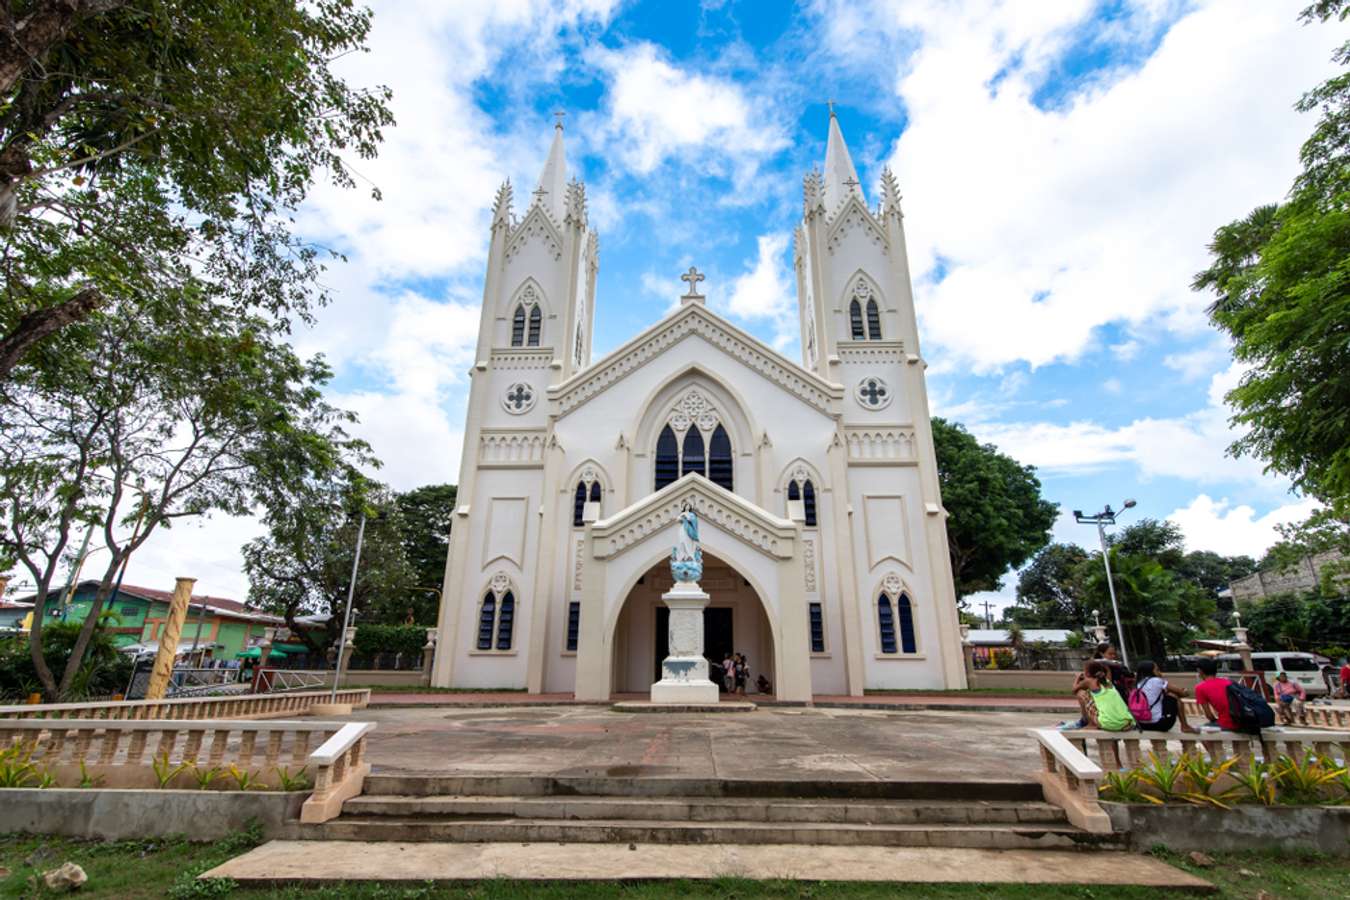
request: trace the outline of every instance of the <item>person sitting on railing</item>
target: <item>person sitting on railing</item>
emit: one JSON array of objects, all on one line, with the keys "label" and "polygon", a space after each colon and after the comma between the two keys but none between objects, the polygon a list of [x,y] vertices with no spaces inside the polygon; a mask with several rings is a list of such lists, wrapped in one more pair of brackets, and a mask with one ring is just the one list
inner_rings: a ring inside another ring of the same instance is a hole
[{"label": "person sitting on railing", "polygon": [[1305,690],[1299,683],[1289,681],[1287,673],[1280,671],[1273,686],[1274,696],[1277,701],[1276,705],[1281,722],[1286,725],[1294,725],[1296,716],[1301,723],[1306,724],[1306,717],[1304,706],[1307,694]]},{"label": "person sitting on railing", "polygon": [[1218,676],[1218,662],[1212,658],[1202,658],[1197,661],[1197,671],[1201,679],[1195,690],[1195,698],[1202,712],[1208,720],[1207,727],[1220,729],[1224,731],[1236,731],[1235,724],[1231,716],[1228,695],[1229,679]]},{"label": "person sitting on railing", "polygon": [[1066,721],[1059,726],[1061,731],[1089,727],[1114,732],[1122,732],[1136,729],[1137,725],[1124,700],[1111,681],[1109,668],[1100,660],[1093,660],[1088,662],[1084,670],[1075,677],[1073,692],[1080,706],[1081,718],[1077,721]]},{"label": "person sitting on railing", "polygon": [[1168,732],[1179,721],[1183,732],[1194,733],[1198,730],[1187,722],[1185,711],[1180,701],[1188,693],[1183,688],[1171,686],[1168,681],[1157,674],[1155,662],[1144,660],[1137,664],[1135,687],[1131,690],[1128,705],[1140,729],[1147,731]]}]

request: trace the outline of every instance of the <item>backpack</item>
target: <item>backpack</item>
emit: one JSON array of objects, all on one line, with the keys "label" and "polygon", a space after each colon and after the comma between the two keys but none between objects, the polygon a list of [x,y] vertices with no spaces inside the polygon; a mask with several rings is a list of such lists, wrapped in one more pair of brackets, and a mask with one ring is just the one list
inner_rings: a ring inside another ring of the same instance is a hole
[{"label": "backpack", "polygon": [[1129,690],[1127,704],[1128,708],[1135,721],[1141,723],[1152,723],[1152,706],[1139,685]]},{"label": "backpack", "polygon": [[1229,706],[1229,714],[1234,723],[1235,731],[1242,733],[1259,734],[1261,729],[1275,725],[1275,714],[1271,707],[1259,693],[1236,682],[1232,682],[1226,687]]}]

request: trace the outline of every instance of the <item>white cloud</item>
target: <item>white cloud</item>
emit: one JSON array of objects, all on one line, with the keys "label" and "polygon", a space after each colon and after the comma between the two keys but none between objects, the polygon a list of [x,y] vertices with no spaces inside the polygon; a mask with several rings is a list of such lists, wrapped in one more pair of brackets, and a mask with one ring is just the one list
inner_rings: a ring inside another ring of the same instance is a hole
[{"label": "white cloud", "polygon": [[239,549],[247,542],[264,533],[262,522],[254,517],[214,516],[210,518],[180,522],[170,529],[159,528],[132,557],[125,576],[125,584],[161,590],[172,590],[177,576],[197,578],[194,592],[243,601],[247,598],[248,582],[244,574]]},{"label": "white cloud", "polygon": [[1216,369],[1231,361],[1230,350],[1226,345],[1217,342],[1207,346],[1165,356],[1162,362],[1165,366],[1178,372],[1184,381],[1194,381],[1214,374]]},{"label": "white cloud", "polygon": [[1105,380],[1102,386],[1104,390],[1111,394],[1116,395],[1122,394],[1123,386],[1119,378],[1112,377]]},{"label": "white cloud", "polygon": [[1250,505],[1232,505],[1227,498],[1215,500],[1206,494],[1199,494],[1188,506],[1175,510],[1167,518],[1181,526],[1186,538],[1186,545],[1189,550],[1208,550],[1224,555],[1247,555],[1258,558],[1279,538],[1275,526],[1301,521],[1318,508],[1318,503],[1310,498],[1276,508],[1260,517]]},{"label": "white cloud", "polygon": [[599,130],[608,140],[611,155],[638,174],[649,174],[668,159],[697,149],[701,167],[730,164],[739,182],[753,178],[759,163],[788,144],[782,129],[765,114],[762,102],[752,102],[740,85],[731,80],[681,68],[668,61],[662,49],[647,41],[615,49],[596,47],[587,56],[610,80],[607,95],[608,117]]},{"label": "white cloud", "polygon": [[[1297,170],[1297,149],[1313,122],[1291,109],[1296,97],[1333,71],[1328,55],[1341,36],[1333,27],[1301,27],[1293,7],[1264,0],[1213,0],[1198,3],[1170,27],[1157,50],[1136,71],[1110,70],[1047,110],[1036,106],[1035,97],[1078,32],[1104,27],[1090,23],[1096,3],[928,2],[878,0],[868,9],[847,14],[832,3],[826,19],[835,55],[855,57],[870,45],[853,40],[867,29],[886,32],[894,43],[870,63],[890,66],[909,121],[890,159],[905,191],[907,233],[925,337],[943,354],[986,372],[1020,359],[1037,366],[1075,358],[1093,344],[1095,330],[1106,324],[1154,321],[1184,333],[1201,327],[1206,298],[1189,290],[1190,277],[1206,264],[1205,245],[1216,227],[1284,194]],[[1152,3],[1094,37],[1144,49],[1170,4]],[[925,281],[940,255],[948,267],[945,279]],[[919,48],[910,56],[893,52],[904,41]]]},{"label": "white cloud", "polygon": [[1142,345],[1138,340],[1132,339],[1127,340],[1108,347],[1118,360],[1122,362],[1130,362],[1137,356],[1141,349]]},{"label": "white cloud", "polygon": [[785,264],[785,255],[790,235],[760,235],[757,244],[758,254],[753,267],[735,279],[731,284],[727,307],[732,316],[746,320],[774,320],[777,332],[772,344],[780,350],[794,339],[796,326],[796,292],[792,277]]}]

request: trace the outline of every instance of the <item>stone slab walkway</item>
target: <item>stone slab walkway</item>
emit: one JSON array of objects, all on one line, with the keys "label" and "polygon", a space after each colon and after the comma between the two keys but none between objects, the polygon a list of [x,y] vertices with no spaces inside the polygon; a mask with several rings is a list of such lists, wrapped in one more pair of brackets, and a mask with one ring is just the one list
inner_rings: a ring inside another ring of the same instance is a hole
[{"label": "stone slab walkway", "polygon": [[603,707],[575,705],[478,709],[420,707],[356,710],[350,718],[377,723],[368,738],[368,755],[376,773],[620,777],[672,777],[728,779],[930,781],[1031,781],[1042,763],[1028,729],[1054,723],[1057,713],[929,711],[771,707],[740,714],[634,714]]},{"label": "stone slab walkway", "polygon": [[782,845],[427,843],[377,843],[310,841],[271,841],[203,874],[202,878],[231,878],[241,883],[371,881],[395,882],[458,881],[498,878],[524,880],[708,879],[726,877],[822,881],[937,883],[994,883],[1128,885],[1207,892],[1215,889],[1207,882],[1150,857],[1120,852],[1037,851]]},{"label": "stone slab walkway", "polygon": [[[990,710],[1077,712],[1077,705],[1071,698],[1016,694],[922,693],[905,692],[898,694],[871,694],[860,697],[845,695],[819,695],[813,698],[814,705],[822,707],[849,707],[879,709],[952,709],[974,711]],[[375,708],[438,706],[450,708],[480,708],[502,706],[562,706],[583,705],[606,706],[614,702],[643,701],[648,699],[647,694],[616,694],[611,700],[589,704],[577,703],[569,693],[532,694],[523,692],[451,692],[407,693],[377,690],[372,692],[370,704]],[[770,696],[751,694],[745,700],[769,707],[777,702]]]}]

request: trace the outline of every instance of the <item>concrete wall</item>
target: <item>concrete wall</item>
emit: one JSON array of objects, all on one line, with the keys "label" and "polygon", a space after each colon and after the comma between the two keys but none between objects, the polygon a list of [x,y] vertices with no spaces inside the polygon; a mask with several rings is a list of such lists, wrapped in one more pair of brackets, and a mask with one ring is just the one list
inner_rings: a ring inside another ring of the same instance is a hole
[{"label": "concrete wall", "polygon": [[[1069,671],[975,670],[970,677],[970,687],[980,689],[1038,689],[1051,690],[1062,689],[1067,696],[1076,672]],[[1163,677],[1172,685],[1192,690],[1198,681],[1196,673],[1161,673]]]},{"label": "concrete wall", "polygon": [[1350,856],[1350,807],[1313,806],[1305,807],[1241,806],[1228,810],[1181,805],[1134,805],[1103,803],[1116,832],[1128,832],[1129,848],[1142,852],[1159,845],[1178,851],[1200,850],[1205,852],[1262,850],[1315,851],[1342,857]]},{"label": "concrete wall", "polygon": [[288,820],[296,819],[309,792],[235,792],[184,790],[50,789],[7,789],[3,791],[3,830],[106,840],[159,837],[181,834],[195,840],[214,840],[243,827],[252,819],[257,819],[268,837],[278,834]]}]

